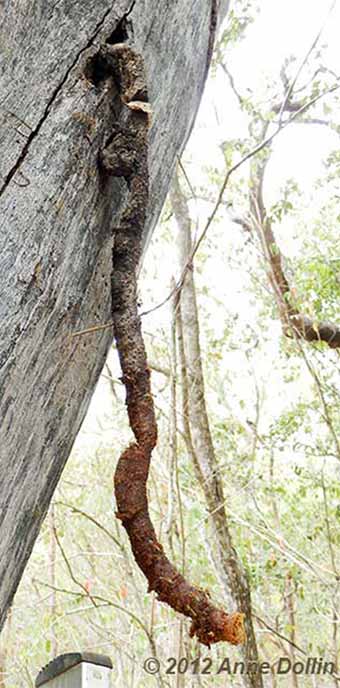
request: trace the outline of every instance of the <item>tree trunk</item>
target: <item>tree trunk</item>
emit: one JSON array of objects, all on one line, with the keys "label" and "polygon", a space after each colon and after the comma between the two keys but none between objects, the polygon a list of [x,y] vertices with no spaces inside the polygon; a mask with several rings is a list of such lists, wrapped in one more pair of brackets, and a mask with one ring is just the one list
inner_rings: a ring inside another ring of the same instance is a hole
[{"label": "tree trunk", "polygon": [[64,0],[52,3],[41,0],[8,0],[0,5],[0,125],[0,206],[1,228],[0,275],[0,414],[1,432],[0,455],[0,623],[1,627],[73,443],[82,422],[112,339],[111,327],[76,337],[75,332],[110,321],[110,288],[112,231],[125,198],[124,183],[114,178],[102,186],[98,166],[98,152],[113,131],[112,92],[103,78],[103,66],[98,56],[100,45],[128,40],[144,58],[153,113],[149,140],[150,198],[145,245],[155,225],[169,185],[176,157],[180,154],[192,126],[201,96],[211,54],[216,22],[217,0],[175,0],[161,4],[156,0]]},{"label": "tree trunk", "polygon": [[57,618],[57,601],[56,580],[56,546],[57,546],[55,533],[56,531],[56,523],[54,502],[53,504],[52,502],[48,515],[49,540],[48,563],[49,583],[51,587],[50,600],[49,600],[51,624],[50,630],[51,652],[52,657],[56,657],[58,653],[58,640],[55,622]]},{"label": "tree trunk", "polygon": [[[245,615],[246,642],[241,648],[242,659],[247,665],[253,662],[256,667],[259,661],[256,639],[252,621],[252,612],[250,588],[247,576],[233,544],[226,511],[223,484],[219,466],[213,443],[205,398],[205,389],[200,344],[200,332],[193,264],[186,267],[192,251],[191,222],[188,205],[180,184],[178,172],[174,178],[170,194],[171,205],[178,228],[179,275],[186,271],[181,290],[179,294],[180,346],[182,362],[182,382],[184,398],[186,402],[183,413],[186,435],[193,461],[196,476],[204,494],[209,518],[210,533],[212,542],[211,553],[227,597],[231,598],[235,609]],[[263,688],[263,683],[261,673],[247,671],[240,680],[246,688]]]}]

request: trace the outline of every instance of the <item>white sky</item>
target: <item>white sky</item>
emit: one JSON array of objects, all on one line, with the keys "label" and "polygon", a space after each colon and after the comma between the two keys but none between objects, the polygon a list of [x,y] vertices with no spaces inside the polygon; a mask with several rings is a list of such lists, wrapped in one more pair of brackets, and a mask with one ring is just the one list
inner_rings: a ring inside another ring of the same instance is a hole
[{"label": "white sky", "polygon": [[[247,38],[240,47],[239,51],[244,54],[245,77],[245,87],[249,86],[249,81],[258,74],[261,69],[267,72],[268,66],[273,71],[278,72],[283,61],[288,55],[293,54],[302,59],[310,48],[315,37],[326,19],[332,3],[328,0],[260,0],[261,10],[256,22],[247,32]],[[330,67],[337,71],[339,64],[339,44],[340,4],[338,0],[328,19],[319,44],[329,43],[327,54]]]},{"label": "white sky", "polygon": [[[260,0],[261,10],[252,26],[248,27],[245,39],[230,49],[225,61],[234,78],[237,89],[244,96],[250,95],[249,89],[257,95],[262,91],[267,79],[281,86],[279,73],[284,60],[291,55],[297,56],[293,74],[305,57],[322,26],[324,27],[317,48],[327,45],[322,54],[323,65],[340,75],[340,0],[336,1],[334,8],[329,12],[332,3],[318,0]],[[208,81],[195,126],[184,157],[188,174],[193,183],[200,183],[201,164],[220,167],[224,164],[219,144],[227,139],[248,137],[247,118],[240,111],[239,105],[223,72],[219,69],[215,79]],[[265,200],[267,207],[280,198],[282,186],[287,179],[294,177],[302,191],[312,194],[313,184],[322,172],[322,162],[330,152],[339,146],[339,135],[324,126],[295,124],[282,131],[273,144],[274,152],[269,163],[264,185]],[[301,85],[306,84],[310,75],[307,67],[301,73]],[[327,105],[334,105],[334,97],[331,93],[323,102]],[[293,243],[287,250],[294,252]],[[228,26],[228,17],[222,29]],[[300,250],[296,242],[294,250]],[[336,82],[331,75],[331,83]],[[241,167],[240,174],[244,173]]]},{"label": "white sky", "polygon": [[[238,90],[245,96],[248,88],[261,93],[266,77],[279,81],[279,73],[284,59],[291,55],[295,55],[300,63],[312,45],[314,39],[327,17],[331,3],[320,0],[260,0],[261,10],[254,24],[247,29],[246,38],[238,46],[231,49],[230,60],[227,64],[234,77]],[[189,145],[189,151],[201,148],[202,158],[212,163],[218,154],[214,149],[210,129],[214,128],[217,141],[246,135],[247,131],[237,103],[231,93],[224,75],[220,73],[216,82],[208,82],[204,99],[201,106],[197,125]],[[324,156],[326,148],[335,146],[336,136],[325,128],[318,127],[317,136],[314,127],[302,132],[301,127],[295,126],[282,133],[276,146],[281,148],[279,165],[281,170],[281,176],[290,176],[294,157],[294,168],[304,187],[308,186],[320,170],[320,157]],[[339,75],[340,55],[340,0],[338,0],[326,23],[318,46],[328,44],[327,50],[323,52],[324,64]],[[216,111],[218,115],[218,124],[216,120]],[[228,24],[228,17],[223,28]]]}]

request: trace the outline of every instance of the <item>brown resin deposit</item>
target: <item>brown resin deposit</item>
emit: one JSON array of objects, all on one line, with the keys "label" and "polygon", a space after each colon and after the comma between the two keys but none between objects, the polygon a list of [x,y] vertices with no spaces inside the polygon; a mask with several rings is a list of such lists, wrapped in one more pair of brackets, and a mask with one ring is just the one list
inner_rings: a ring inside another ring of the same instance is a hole
[{"label": "brown resin deposit", "polygon": [[[118,515],[127,531],[135,559],[149,582],[148,589],[156,591],[159,600],[168,604],[175,610],[191,618],[192,622],[190,636],[196,635],[200,642],[206,645],[221,641],[227,641],[233,644],[244,643],[243,613],[229,614],[215,607],[211,602],[206,592],[190,585],[169,561],[157,539],[148,511],[146,485],[150,462],[151,449],[155,438],[155,434],[148,435],[147,425],[141,417],[141,427],[137,419],[134,429],[139,442],[127,448],[120,458],[114,478],[116,499],[119,511]],[[143,407],[147,413],[147,400]],[[148,377],[147,370],[144,377]]]},{"label": "brown resin deposit", "polygon": [[126,448],[118,462],[114,480],[117,514],[128,534],[135,559],[148,581],[148,590],[155,591],[159,600],[168,604],[176,611],[192,619],[190,634],[206,645],[225,640],[233,644],[244,643],[243,613],[229,614],[213,605],[208,593],[189,584],[167,558],[157,538],[148,513],[147,484],[151,455],[157,440],[157,429],[150,385],[150,377],[137,309],[137,287],[136,272],[141,254],[141,243],[148,200],[148,171],[147,158],[149,109],[148,105],[143,60],[133,49],[125,44],[110,45],[104,56],[120,89],[121,110],[113,125],[112,134],[105,149],[101,152],[100,162],[105,174],[125,178],[128,190],[127,203],[114,236],[112,284],[112,313],[115,337],[123,375],[122,380],[126,390],[126,402],[130,425],[135,437],[135,443]]}]

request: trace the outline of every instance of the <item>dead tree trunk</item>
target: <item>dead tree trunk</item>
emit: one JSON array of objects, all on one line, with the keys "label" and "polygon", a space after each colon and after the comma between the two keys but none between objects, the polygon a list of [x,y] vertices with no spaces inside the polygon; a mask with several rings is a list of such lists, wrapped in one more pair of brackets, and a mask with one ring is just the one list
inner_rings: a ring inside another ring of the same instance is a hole
[{"label": "dead tree trunk", "polygon": [[218,4],[217,0],[181,0],[159,4],[158,0],[63,0],[59,2],[8,0],[0,5],[0,225],[0,428],[0,628],[2,624],[88,405],[112,339],[111,327],[78,337],[75,332],[110,321],[110,289],[112,230],[125,198],[124,183],[114,178],[102,188],[98,168],[98,152],[112,132],[112,104],[99,55],[101,46],[132,40],[146,63],[148,89],[153,111],[149,145],[150,197],[145,244],[155,225],[166,194],[176,158],[188,137],[200,99],[213,46]]}]

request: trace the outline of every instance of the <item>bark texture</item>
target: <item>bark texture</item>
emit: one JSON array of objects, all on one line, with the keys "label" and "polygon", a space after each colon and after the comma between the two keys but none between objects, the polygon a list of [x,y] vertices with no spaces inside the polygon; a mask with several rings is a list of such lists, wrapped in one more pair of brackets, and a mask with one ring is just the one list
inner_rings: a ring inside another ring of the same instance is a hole
[{"label": "bark texture", "polygon": [[153,119],[149,140],[150,192],[144,246],[156,222],[169,185],[176,157],[180,154],[191,128],[201,96],[209,62],[218,3],[201,0],[175,0],[159,4],[158,0],[62,0],[58,2],[12,0],[0,5],[0,216],[1,220],[0,283],[0,416],[1,432],[0,455],[0,628],[3,622],[55,488],[85,414],[112,339],[111,329],[80,337],[72,336],[79,330],[110,321],[112,231],[127,195],[123,180],[111,178],[103,193],[98,166],[98,154],[111,132],[111,110],[105,86],[100,94],[94,80],[100,80],[101,63],[95,60],[102,44],[116,43],[130,31],[145,62]]}]

